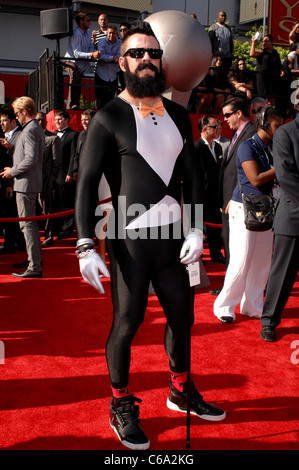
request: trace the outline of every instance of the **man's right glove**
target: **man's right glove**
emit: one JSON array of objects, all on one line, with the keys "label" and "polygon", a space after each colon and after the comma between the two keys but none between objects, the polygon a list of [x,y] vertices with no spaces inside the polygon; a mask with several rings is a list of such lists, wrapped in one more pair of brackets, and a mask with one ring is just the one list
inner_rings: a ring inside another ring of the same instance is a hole
[{"label": "man's right glove", "polygon": [[91,285],[97,290],[104,295],[105,291],[101,282],[99,272],[106,277],[110,278],[110,274],[103,260],[97,253],[94,247],[93,241],[91,240],[92,243],[82,243],[83,240],[85,241],[86,239],[82,239],[77,241],[77,255],[79,259],[79,265],[81,274],[83,278],[87,283]]}]

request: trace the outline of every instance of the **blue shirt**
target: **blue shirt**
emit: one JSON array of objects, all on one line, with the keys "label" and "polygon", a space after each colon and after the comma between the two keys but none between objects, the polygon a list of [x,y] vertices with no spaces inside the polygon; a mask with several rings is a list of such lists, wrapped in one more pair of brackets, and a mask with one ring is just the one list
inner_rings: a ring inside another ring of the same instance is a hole
[{"label": "blue shirt", "polygon": [[[79,26],[75,28],[72,36],[69,39],[68,49],[64,57],[68,58],[72,58],[81,59],[79,58],[87,59],[91,59],[91,54],[94,50],[91,33],[88,28],[84,33]],[[75,62],[77,67],[81,73],[90,73],[90,63],[87,61],[72,61]]]},{"label": "blue shirt", "polygon": [[[243,193],[246,195],[251,194],[257,195],[266,194],[270,194],[273,186],[273,180],[257,188],[250,183],[242,167],[242,163],[246,161],[256,161],[260,172],[261,173],[271,169],[269,158],[265,150],[269,151],[269,147],[263,143],[257,133],[253,137],[241,143],[238,148],[236,162],[238,174]],[[239,202],[242,202],[242,197],[240,191],[239,184],[238,181],[232,196],[232,200]]]},{"label": "blue shirt", "polygon": [[98,48],[101,52],[100,61],[100,65],[97,66],[96,71],[97,75],[103,80],[107,82],[115,81],[118,77],[119,65],[113,61],[113,57],[120,57],[120,49],[121,41],[118,37],[113,45],[106,36],[105,38],[100,39],[98,43]]}]

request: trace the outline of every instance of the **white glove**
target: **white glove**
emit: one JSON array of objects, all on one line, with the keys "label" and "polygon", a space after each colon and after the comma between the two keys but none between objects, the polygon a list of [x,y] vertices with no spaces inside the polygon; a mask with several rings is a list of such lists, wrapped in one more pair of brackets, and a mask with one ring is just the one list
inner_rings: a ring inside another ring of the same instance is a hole
[{"label": "white glove", "polygon": [[185,264],[189,264],[194,262],[202,255],[203,251],[203,244],[202,237],[198,234],[194,232],[188,234],[185,239],[183,244],[182,247],[180,254],[181,263]]},{"label": "white glove", "polygon": [[83,279],[101,293],[104,294],[105,292],[102,284],[100,280],[99,271],[104,275],[110,279],[110,274],[104,262],[95,250],[91,250],[83,257],[79,259],[80,272],[81,272]]}]

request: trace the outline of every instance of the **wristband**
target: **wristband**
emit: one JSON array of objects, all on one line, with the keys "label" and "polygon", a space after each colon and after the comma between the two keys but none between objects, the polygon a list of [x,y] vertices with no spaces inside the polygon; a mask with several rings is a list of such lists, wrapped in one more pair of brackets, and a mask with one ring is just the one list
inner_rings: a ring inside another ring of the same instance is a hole
[{"label": "wristband", "polygon": [[93,247],[89,246],[86,246],[86,249],[81,251],[77,250],[76,249],[77,258],[80,259],[87,257],[90,253],[96,253],[96,251]]},{"label": "wristband", "polygon": [[197,228],[193,228],[189,229],[187,236],[193,234],[197,235],[198,236],[203,239],[203,231],[201,229]]},{"label": "wristband", "polygon": [[82,245],[90,245],[94,246],[95,245],[93,239],[89,238],[82,238],[78,240],[77,241],[76,246],[77,248]]}]

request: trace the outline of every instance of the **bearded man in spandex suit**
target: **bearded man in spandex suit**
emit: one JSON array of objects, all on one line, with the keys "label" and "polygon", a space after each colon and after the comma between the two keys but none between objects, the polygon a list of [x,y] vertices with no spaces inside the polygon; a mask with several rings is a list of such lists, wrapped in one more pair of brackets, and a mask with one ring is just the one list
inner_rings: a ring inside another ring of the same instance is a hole
[{"label": "bearded man in spandex suit", "polygon": [[[184,108],[166,99],[161,104],[161,94],[165,88],[165,80],[161,65],[162,50],[148,23],[143,23],[130,30],[122,42],[119,64],[125,75],[127,88],[96,114],[89,126],[81,157],[75,211],[78,236],[77,249],[82,277],[102,293],[103,288],[99,279],[99,269],[104,275],[110,276],[105,265],[94,249],[92,239],[93,229],[92,225],[97,199],[97,190],[103,171],[109,184],[112,196],[112,203],[117,216],[108,218],[117,220],[116,233],[122,236],[109,238],[109,222],[107,245],[111,269],[111,288],[114,320],[106,347],[106,356],[113,395],[110,407],[110,423],[123,445],[132,449],[147,449],[151,443],[139,425],[139,406],[134,403],[141,401],[129,391],[130,352],[132,340],[143,321],[148,299],[148,289],[151,281],[166,316],[165,347],[169,359],[170,371],[170,393],[167,404],[170,409],[186,412],[186,386],[187,374],[186,341],[190,303],[190,288],[185,264],[195,261],[202,253],[202,237],[199,229],[200,221],[192,214],[189,234],[184,239],[172,236],[180,223],[181,179],[184,183],[184,204],[190,204],[194,210],[196,204],[201,204],[201,187],[189,116]],[[191,412],[202,418],[215,421],[225,418],[225,412],[205,401],[191,382]],[[163,226],[149,227],[147,223],[152,221],[156,210],[161,210],[161,205],[171,208],[172,220],[168,221],[169,237],[162,237]],[[136,210],[130,211],[135,203],[143,206],[146,212],[136,217]],[[144,105],[149,106],[151,111],[145,118]],[[154,228],[158,236],[151,238],[149,232]],[[139,229],[148,236],[136,238]],[[119,199],[125,200],[124,207],[120,207]]]}]

